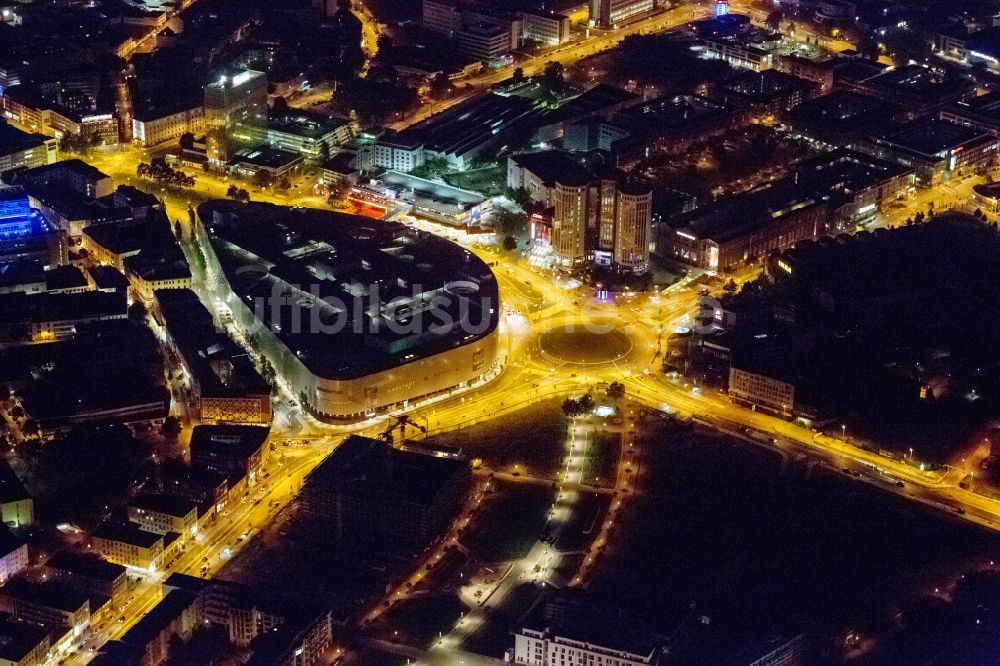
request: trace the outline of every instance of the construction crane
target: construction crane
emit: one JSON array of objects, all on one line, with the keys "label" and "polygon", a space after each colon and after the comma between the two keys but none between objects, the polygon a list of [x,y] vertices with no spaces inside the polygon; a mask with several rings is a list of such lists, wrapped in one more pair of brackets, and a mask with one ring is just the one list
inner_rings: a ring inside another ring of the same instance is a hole
[{"label": "construction crane", "polygon": [[390,445],[394,445],[394,433],[398,428],[400,432],[400,445],[406,441],[406,427],[411,426],[426,434],[427,428],[417,423],[405,415],[396,416],[393,421],[379,436],[380,439]]}]

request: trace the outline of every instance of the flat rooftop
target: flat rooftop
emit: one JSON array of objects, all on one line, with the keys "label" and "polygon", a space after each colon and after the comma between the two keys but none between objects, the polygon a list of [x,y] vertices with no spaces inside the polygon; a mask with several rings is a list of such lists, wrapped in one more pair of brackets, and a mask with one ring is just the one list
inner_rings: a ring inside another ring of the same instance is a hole
[{"label": "flat rooftop", "polygon": [[4,122],[0,122],[0,155],[5,155],[26,150],[40,146],[52,138],[40,134],[24,132]]},{"label": "flat rooftop", "polygon": [[93,225],[86,228],[83,233],[109,252],[115,254],[122,254],[172,246],[176,246],[176,241],[169,227],[169,223],[164,220],[154,220],[149,222]]},{"label": "flat rooftop", "polygon": [[297,110],[290,110],[286,113],[269,115],[267,126],[267,130],[280,132],[315,140],[320,139],[344,124],[346,121],[337,122],[318,114]]},{"label": "flat rooftop", "polygon": [[238,151],[231,161],[237,163],[270,169],[278,169],[288,167],[302,160],[301,155],[265,145],[255,148]]},{"label": "flat rooftop", "polygon": [[791,178],[784,178],[729,198],[716,201],[682,214],[669,222],[676,229],[688,228],[698,239],[709,239],[721,244],[751,232],[755,229],[765,226],[791,212],[820,205],[820,199],[810,194],[805,194],[797,188]]},{"label": "flat rooftop", "polygon": [[946,103],[975,93],[976,87],[974,82],[951,70],[942,71],[913,64],[888,69],[884,72],[862,81],[861,86],[872,93],[912,107],[927,107]]},{"label": "flat rooftop", "polygon": [[[189,370],[197,380],[203,397],[216,397],[250,395],[268,395],[271,389],[257,371],[250,356],[217,326],[212,316],[195,293],[187,289],[165,289],[156,291],[155,297],[170,337],[177,346]],[[216,372],[220,364],[225,370]]]},{"label": "flat rooftop", "polygon": [[5,616],[0,618],[0,659],[13,663],[21,663],[34,650],[41,644],[48,644],[49,630],[39,625],[16,621]]},{"label": "flat rooftop", "polygon": [[27,180],[43,180],[69,172],[82,178],[93,181],[103,180],[110,177],[95,167],[77,158],[67,159],[29,169],[22,176]]},{"label": "flat rooftop", "polygon": [[45,276],[46,287],[49,291],[65,289],[77,289],[86,288],[89,284],[87,279],[83,272],[79,267],[70,264],[54,268],[45,272]]},{"label": "flat rooftop", "polygon": [[0,557],[5,556],[26,545],[26,541],[14,535],[12,532],[5,528],[0,528]]},{"label": "flat rooftop", "polygon": [[792,172],[798,175],[797,184],[800,189],[813,191],[818,195],[825,194],[835,198],[840,193],[847,194],[854,193],[911,173],[912,169],[898,164],[866,155],[850,149],[842,148],[796,163],[792,167]]},{"label": "flat rooftop", "polygon": [[99,318],[112,318],[118,316],[124,316],[127,310],[126,294],[115,292],[91,291],[83,291],[75,293],[39,293],[35,294],[15,293],[0,295],[0,316],[5,324],[22,324],[85,320]]},{"label": "flat rooftop", "polygon": [[487,265],[469,251],[435,235],[396,223],[323,210],[285,207],[260,203],[242,204],[217,200],[200,205],[198,214],[209,229],[212,248],[231,287],[242,303],[274,302],[275,295],[281,294],[285,306],[258,308],[254,316],[313,373],[328,379],[352,379],[446,351],[491,334],[498,322],[498,292],[496,279]]},{"label": "flat rooftop", "polygon": [[536,102],[517,97],[509,97],[488,93],[459,104],[395,135],[394,140],[409,143],[423,144],[426,149],[446,155],[463,155],[496,140],[499,135],[517,129],[545,114],[544,106]]},{"label": "flat rooftop", "polygon": [[50,608],[66,612],[75,612],[88,603],[87,595],[61,583],[53,582],[32,583],[20,578],[16,578],[7,582],[0,592],[9,597]]},{"label": "flat rooftop", "polygon": [[126,570],[124,566],[109,562],[95,555],[65,551],[60,551],[46,561],[45,566],[50,569],[62,571],[92,579],[113,582],[125,574]]},{"label": "flat rooftop", "polygon": [[259,426],[231,425],[199,425],[193,429],[190,446],[194,452],[216,452],[229,456],[236,456],[247,458],[261,450],[267,440],[270,433],[270,428]]},{"label": "flat rooftop", "polygon": [[150,548],[158,542],[163,540],[163,536],[143,529],[132,523],[104,523],[94,531],[94,537],[106,540],[131,544],[143,548]]},{"label": "flat rooftop", "polygon": [[760,72],[749,71],[739,75],[727,82],[724,86],[726,90],[736,93],[751,102],[761,103],[797,92],[810,90],[814,87],[809,82],[771,68]]},{"label": "flat rooftop", "polygon": [[936,156],[943,151],[949,151],[988,136],[982,131],[932,118],[914,120],[882,135],[881,139],[904,149],[927,156]]},{"label": "flat rooftop", "polygon": [[386,187],[398,190],[404,198],[411,198],[417,203],[428,202],[440,209],[458,212],[467,210],[482,204],[487,199],[482,194],[450,186],[444,183],[430,180],[395,171],[388,171],[382,176],[381,180]]},{"label": "flat rooftop", "polygon": [[834,133],[844,134],[869,130],[875,125],[882,125],[898,112],[898,109],[882,101],[860,94],[843,90],[838,90],[833,92],[801,103],[793,108],[790,117],[797,127],[801,125],[814,127]]},{"label": "flat rooftop", "polygon": [[304,484],[347,494],[356,497],[376,496],[381,498],[390,497],[417,504],[429,504],[452,478],[469,468],[467,461],[396,449],[382,441],[351,434],[317,467],[307,477]]},{"label": "flat rooftop", "polygon": [[197,508],[197,503],[178,496],[167,494],[141,494],[128,501],[128,506],[147,511],[165,514],[173,517],[184,518]]},{"label": "flat rooftop", "polygon": [[675,133],[718,122],[728,117],[734,111],[730,106],[695,95],[678,95],[670,97],[664,97],[631,107],[615,114],[612,119],[613,123],[635,132],[642,132],[652,134],[666,131]]},{"label": "flat rooftop", "polygon": [[111,266],[98,265],[89,267],[88,271],[96,286],[100,290],[125,291],[128,286],[128,280],[120,271]]},{"label": "flat rooftop", "polygon": [[31,498],[24,485],[6,460],[0,460],[0,502],[5,503],[20,501]]},{"label": "flat rooftop", "polygon": [[554,184],[558,182],[568,186],[580,183],[588,183],[594,180],[594,173],[570,153],[559,150],[548,150],[512,155],[509,159],[523,169],[527,169],[547,184]]}]

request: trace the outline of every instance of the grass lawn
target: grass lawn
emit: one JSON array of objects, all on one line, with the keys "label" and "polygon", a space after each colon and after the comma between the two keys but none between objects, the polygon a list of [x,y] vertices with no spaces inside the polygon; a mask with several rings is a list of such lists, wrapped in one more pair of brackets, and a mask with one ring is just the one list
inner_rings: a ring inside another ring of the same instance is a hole
[{"label": "grass lawn", "polygon": [[468,171],[445,174],[443,178],[445,182],[454,187],[479,192],[489,196],[501,195],[506,190],[506,171],[499,166],[492,166]]},{"label": "grass lawn", "polygon": [[614,485],[616,468],[621,451],[622,433],[614,432],[592,432],[589,437],[584,466],[581,476],[583,484],[601,487],[610,487]]},{"label": "grass lawn", "polygon": [[519,622],[536,601],[542,589],[532,583],[523,583],[512,590],[497,607],[488,610],[488,620],[461,644],[464,650],[475,653],[498,658],[502,657],[505,650],[511,646],[512,642],[510,631],[517,626]]},{"label": "grass lawn", "polygon": [[453,448],[459,448],[472,457],[482,458],[486,465],[499,471],[512,471],[515,464],[523,466],[519,471],[547,478],[554,478],[560,468],[565,453],[567,420],[561,410],[561,401],[555,398],[465,429],[433,436],[427,439],[428,444]]},{"label": "grass lawn", "polygon": [[533,485],[497,482],[497,488],[477,514],[473,527],[462,539],[463,543],[472,550],[485,562],[493,562],[518,559],[526,555],[539,536],[547,520],[547,514],[552,505],[555,493],[553,489]]},{"label": "grass lawn", "polygon": [[574,504],[567,523],[563,528],[555,545],[556,549],[563,551],[577,551],[585,549],[596,537],[600,530],[604,517],[610,506],[611,496],[603,494],[581,492],[579,497]]},{"label": "grass lawn", "polygon": [[467,612],[468,608],[454,595],[435,595],[412,598],[400,602],[386,613],[372,632],[375,637],[384,640],[402,643],[423,649],[428,649],[440,633],[447,634],[459,620],[462,613]]},{"label": "grass lawn", "polygon": [[413,661],[402,656],[373,650],[364,650],[353,659],[347,662],[348,666],[405,666]]}]

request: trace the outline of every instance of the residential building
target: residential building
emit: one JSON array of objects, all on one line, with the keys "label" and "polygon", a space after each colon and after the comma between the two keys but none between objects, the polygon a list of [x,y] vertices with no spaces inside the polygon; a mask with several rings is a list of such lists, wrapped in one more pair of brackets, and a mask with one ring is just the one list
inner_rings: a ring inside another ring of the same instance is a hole
[{"label": "residential building", "polygon": [[717,95],[726,102],[736,107],[749,108],[756,118],[783,118],[786,112],[814,95],[818,88],[809,83],[793,76],[774,69],[760,71],[748,71],[714,87]]},{"label": "residential building", "polygon": [[839,61],[834,58],[815,60],[792,54],[779,56],[773,64],[778,71],[789,74],[795,77],[815,84],[820,92],[824,94],[832,92],[834,84],[834,70]]},{"label": "residential building", "polygon": [[168,343],[184,367],[191,393],[190,401],[198,406],[201,422],[207,424],[226,424],[269,425],[272,419],[270,387],[259,374],[248,354],[217,326],[213,318],[195,293],[186,289],[157,290],[155,314],[166,330]]},{"label": "residential building", "polygon": [[87,595],[108,597],[115,608],[121,607],[125,603],[128,592],[128,580],[126,567],[106,561],[95,555],[68,551],[59,551],[45,562],[45,570],[51,579],[65,584]]},{"label": "residential building", "polygon": [[464,55],[479,60],[488,61],[505,55],[518,47],[518,28],[514,27],[511,21],[486,19],[477,16],[473,18],[466,15],[463,19],[461,24],[454,34],[454,41],[457,50]]},{"label": "residential building", "polygon": [[939,116],[941,120],[958,125],[989,133],[995,136],[1000,136],[1000,91],[993,91],[983,95],[962,100],[941,109]]},{"label": "residential building", "polygon": [[218,579],[208,580],[181,574],[173,574],[163,584],[170,594],[180,592],[194,596],[199,622],[224,629],[233,645],[250,649],[252,653],[249,664],[286,664],[300,666],[311,666],[318,663],[333,641],[330,611],[315,606],[303,599],[292,604],[262,595],[255,589],[238,583]]},{"label": "residential building", "polygon": [[[598,176],[568,154],[560,151],[544,151],[510,156],[508,160],[508,186],[527,189],[533,200],[552,208],[551,225],[539,221],[533,224],[532,237],[538,251],[533,253],[532,262],[541,263],[550,258],[563,268],[579,267],[586,261],[627,274],[642,274],[648,269],[649,249],[652,240],[652,190],[643,184],[626,180],[622,174],[613,172]],[[545,249],[552,249],[551,257],[546,253]]]},{"label": "residential building", "polygon": [[173,532],[189,538],[196,534],[198,523],[197,503],[178,496],[162,494],[143,494],[129,500],[127,510],[128,520],[146,531],[161,534]]},{"label": "residential building", "polygon": [[423,142],[407,134],[394,133],[380,136],[375,143],[365,147],[371,154],[371,167],[378,169],[388,169],[407,173],[424,164],[425,158]]},{"label": "residential building", "polygon": [[0,533],[0,586],[16,576],[29,565],[27,542],[5,530]]},{"label": "residential building", "polygon": [[177,105],[172,107],[138,107],[133,114],[131,134],[134,142],[143,147],[149,147],[176,141],[184,134],[202,135],[205,130],[205,110],[201,100]]},{"label": "residential building", "polygon": [[728,392],[731,398],[738,403],[746,405],[752,405],[780,415],[787,415],[793,412],[795,404],[795,384],[770,372],[760,369],[753,370],[737,367],[735,360],[730,369],[728,384]]},{"label": "residential building", "polygon": [[606,29],[612,28],[641,18],[649,14],[657,8],[657,0],[590,0],[590,17],[595,24]]},{"label": "residential building", "polygon": [[41,115],[46,126],[57,139],[67,135],[96,138],[100,145],[113,145],[119,142],[119,120],[112,112],[96,113],[83,113],[61,106],[53,105]]},{"label": "residential building", "polygon": [[513,653],[513,663],[528,666],[545,666],[587,664],[601,664],[605,666],[653,666],[659,662],[660,651],[654,647],[646,646],[608,646],[571,638],[547,631],[528,628],[524,628],[515,635],[515,643]]},{"label": "residential building", "polygon": [[0,460],[0,520],[9,527],[26,527],[34,524],[34,507],[32,498],[9,464],[4,460]]},{"label": "residential building", "polygon": [[19,86],[4,89],[0,88],[0,106],[7,117],[26,129],[58,138],[68,135],[91,137],[97,137],[100,144],[117,144],[119,139],[119,120],[111,111],[98,110],[95,105],[89,104],[73,107],[58,102],[63,90],[56,94],[42,94],[36,86]]},{"label": "residential building", "polygon": [[199,425],[194,428],[191,439],[190,448],[192,467],[217,473],[228,477],[231,489],[243,480],[250,486],[256,485],[259,481],[268,453],[267,441],[270,429],[266,427],[237,425]]},{"label": "residential building", "polygon": [[704,52],[707,57],[719,59],[736,68],[748,69],[758,72],[769,69],[774,65],[775,49],[775,41],[770,39],[760,40],[729,38],[703,38]]},{"label": "residential building", "polygon": [[425,30],[451,36],[459,26],[462,11],[453,0],[423,0],[422,7],[422,25]]},{"label": "residential building", "polygon": [[515,190],[524,188],[534,202],[545,207],[555,206],[555,188],[557,179],[561,179],[565,182],[582,182],[592,180],[593,174],[583,163],[568,152],[557,150],[546,150],[509,155],[507,162],[507,186]]},{"label": "residential building", "polygon": [[80,195],[88,201],[110,196],[114,193],[114,185],[111,177],[94,167],[79,159],[73,158],[30,169],[19,175],[19,182],[30,188],[57,188],[70,191]]},{"label": "residential building", "polygon": [[930,118],[921,119],[874,134],[866,140],[858,142],[858,150],[882,159],[898,163],[914,170],[917,184],[926,187],[949,181],[953,174],[968,173],[992,163],[1000,150],[1000,138],[989,133],[969,126],[956,125],[940,120]]},{"label": "residential building", "polygon": [[838,87],[870,96],[888,103],[904,107],[914,117],[936,113],[963,100],[975,97],[977,88],[975,82],[951,68],[932,68],[916,64],[911,64],[874,73],[863,74],[861,70],[856,77],[844,67],[838,67],[835,73]]},{"label": "residential building", "polygon": [[57,582],[32,583],[24,579],[19,578],[7,582],[0,590],[0,602],[16,619],[54,628],[66,628],[71,630],[74,636],[80,636],[86,631],[90,623],[91,615],[90,603],[87,595],[79,592],[70,587]]},{"label": "residential building", "polygon": [[268,110],[267,103],[267,78],[264,73],[251,70],[244,70],[232,76],[222,76],[219,80],[206,85],[204,89],[204,101],[208,162],[211,167],[221,168],[229,161],[233,145],[251,142],[267,127]]},{"label": "residential building", "polygon": [[36,167],[56,162],[57,139],[40,134],[24,132],[5,123],[0,123],[0,173],[24,167]]},{"label": "residential building", "polygon": [[813,194],[801,192],[787,178],[730,198],[716,201],[675,217],[660,227],[657,252],[712,271],[730,271],[745,263],[755,261],[773,251],[789,247],[799,240],[816,237],[829,231],[830,214],[826,203]]},{"label": "residential building", "polygon": [[618,183],[612,180],[603,180],[601,186],[600,238],[595,255],[595,263],[602,265],[601,256],[610,253],[609,261],[605,260],[604,265],[613,266],[622,273],[642,274],[648,271],[649,251],[652,240],[652,190],[648,187],[631,183]]},{"label": "residential building", "polygon": [[20,622],[7,618],[0,618],[0,666],[42,666],[48,661],[51,644],[49,629],[32,623]]},{"label": "residential building", "polygon": [[349,541],[397,551],[414,551],[424,546],[445,527],[464,497],[470,481],[470,465],[464,460],[396,449],[381,441],[353,435],[339,445],[305,480],[300,495],[303,512],[328,525],[337,541]]},{"label": "residential building", "polygon": [[186,641],[190,639],[194,633],[201,625],[201,611],[197,596],[182,590],[172,589],[166,593],[161,600],[121,637],[127,663],[137,666],[159,666],[167,661],[176,640]]},{"label": "residential building", "polygon": [[840,149],[791,165],[792,175],[727,199],[722,199],[671,217],[660,225],[656,247],[658,253],[711,270],[729,271],[743,263],[756,261],[773,251],[790,247],[799,241],[855,227],[907,192],[913,186],[913,170],[897,163],[870,157],[855,151]]},{"label": "residential building", "polygon": [[191,289],[191,274],[187,262],[165,215],[160,211],[154,217],[144,222],[131,222],[115,224],[92,225],[83,230],[82,245],[88,251],[95,262],[110,265],[123,272],[144,302],[151,308],[155,292],[162,289]]},{"label": "residential building", "polygon": [[569,17],[563,14],[541,10],[524,9],[517,12],[521,20],[522,33],[521,38],[522,42],[536,43],[545,46],[553,46],[563,44],[571,38]]},{"label": "residential building", "polygon": [[127,318],[127,299],[125,294],[90,291],[77,293],[11,293],[0,296],[0,306],[5,314],[0,324],[0,339],[7,343],[47,342],[72,338],[80,325],[93,322]]},{"label": "residential building", "polygon": [[108,561],[130,567],[152,571],[159,565],[164,551],[164,536],[141,528],[131,523],[106,523],[96,529],[93,538],[93,549],[103,555]]},{"label": "residential building", "polygon": [[163,488],[167,492],[196,502],[199,506],[199,515],[203,518],[209,516],[214,512],[222,511],[229,497],[229,488],[227,478],[223,475],[207,470],[178,465],[161,470]]},{"label": "residential building", "polygon": [[554,211],[551,228],[550,243],[559,264],[565,267],[580,267],[587,258],[587,228],[591,218],[591,208],[590,179],[582,180],[571,180],[565,177],[562,182],[557,181],[554,193]]}]

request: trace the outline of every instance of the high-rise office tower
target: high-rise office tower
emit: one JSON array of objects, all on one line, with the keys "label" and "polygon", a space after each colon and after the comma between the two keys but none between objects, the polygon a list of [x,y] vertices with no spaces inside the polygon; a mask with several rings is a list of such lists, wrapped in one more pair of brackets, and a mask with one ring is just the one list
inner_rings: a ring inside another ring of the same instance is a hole
[{"label": "high-rise office tower", "polygon": [[656,8],[657,4],[656,0],[590,0],[590,17],[597,25],[603,28],[611,28],[617,25],[633,20],[651,12]]},{"label": "high-rise office tower", "polygon": [[207,149],[209,164],[215,167],[223,166],[228,160],[233,146],[242,143],[250,144],[260,142],[266,134],[268,108],[267,101],[267,79],[265,73],[247,70],[232,76],[223,76],[218,80],[206,86],[204,90],[204,102]]}]

